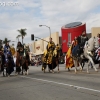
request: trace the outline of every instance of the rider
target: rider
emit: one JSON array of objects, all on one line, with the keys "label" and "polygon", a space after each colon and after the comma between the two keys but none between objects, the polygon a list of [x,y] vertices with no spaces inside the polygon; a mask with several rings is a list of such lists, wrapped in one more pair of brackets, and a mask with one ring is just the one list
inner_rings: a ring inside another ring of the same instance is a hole
[{"label": "rider", "polygon": [[24,56],[24,46],[20,43],[22,42],[18,42],[17,47],[18,48],[16,48],[18,53],[19,53],[20,56]]},{"label": "rider", "polygon": [[50,36],[49,41],[47,45],[47,51],[52,51],[53,52],[55,48],[55,43],[53,42],[51,37]]},{"label": "rider", "polygon": [[71,46],[72,51],[72,55],[76,56],[76,51],[78,47],[77,38],[76,36],[72,42],[72,48]]},{"label": "rider", "polygon": [[72,47],[75,47],[78,43],[77,42],[77,38],[76,36],[72,42]]},{"label": "rider", "polygon": [[[13,70],[14,71],[13,67],[15,66],[14,63],[13,57],[11,51],[11,49],[9,45],[9,42],[6,42],[4,48],[5,61],[7,64],[9,61],[10,60],[13,66],[11,68],[11,65],[8,69],[9,71],[8,72],[9,76]],[[9,68],[10,68],[11,69],[9,69]]]},{"label": "rider", "polygon": [[100,47],[100,33],[97,34],[99,45]]},{"label": "rider", "polygon": [[79,36],[77,40],[78,40],[78,44],[80,48],[80,52],[82,55],[84,47],[86,41],[88,41],[88,36],[87,38],[86,34],[84,30],[81,35],[82,36]]},{"label": "rider", "polygon": [[4,51],[5,59],[6,60],[9,58],[7,56],[8,54],[12,56],[10,49],[9,42],[6,42],[4,47]]},{"label": "rider", "polygon": [[22,59],[24,55],[24,46],[20,43],[22,42],[18,41],[16,49],[17,53],[16,64],[16,75],[18,71],[18,75],[21,71],[20,65],[21,66],[23,62],[22,63]]},{"label": "rider", "polygon": [[51,64],[53,53],[53,52],[55,48],[55,43],[53,42],[51,37],[50,36],[49,41],[47,45],[47,56],[48,54],[47,59],[47,63],[50,63]]}]

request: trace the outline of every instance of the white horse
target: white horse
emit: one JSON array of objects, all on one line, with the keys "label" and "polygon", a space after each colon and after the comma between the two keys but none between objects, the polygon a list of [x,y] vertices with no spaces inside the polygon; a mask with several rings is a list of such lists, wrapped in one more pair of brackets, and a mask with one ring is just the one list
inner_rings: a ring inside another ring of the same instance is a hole
[{"label": "white horse", "polygon": [[91,63],[95,71],[98,71],[95,66],[94,62],[92,58],[93,54],[92,53],[93,49],[95,51],[99,46],[98,38],[97,37],[93,37],[91,38],[87,41],[86,42],[84,48],[84,55],[88,60],[87,73],[89,73],[89,64]]},{"label": "white horse", "polygon": [[73,57],[74,67],[75,65],[75,74],[77,71],[77,66],[79,65],[81,72],[82,70],[81,62],[83,58],[84,60],[83,56],[88,59],[87,73],[89,73],[89,67],[90,61],[92,65],[96,72],[97,70],[94,64],[92,57],[93,56],[92,52],[94,49],[99,47],[98,37],[97,39],[97,37],[93,37],[91,38],[87,41],[86,42],[83,50],[83,54],[81,56],[77,57]]}]

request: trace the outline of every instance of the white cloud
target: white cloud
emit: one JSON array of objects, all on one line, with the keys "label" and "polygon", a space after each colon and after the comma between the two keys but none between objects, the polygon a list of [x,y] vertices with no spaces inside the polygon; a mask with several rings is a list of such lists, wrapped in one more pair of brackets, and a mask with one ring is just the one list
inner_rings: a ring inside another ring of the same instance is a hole
[{"label": "white cloud", "polygon": [[[2,37],[3,38],[7,37],[12,39],[16,39],[16,37],[19,33],[17,31],[18,29],[25,28],[27,29],[27,35],[24,40],[26,42],[31,42],[31,34],[35,34],[35,36],[44,37],[49,36],[49,29],[46,27],[39,27],[40,24],[49,26],[51,29],[51,31],[52,33],[58,31],[61,35],[61,27],[66,24],[71,22],[76,21],[86,22],[87,30],[87,32],[91,32],[91,27],[98,26],[100,27],[100,11],[96,7],[100,6],[100,0],[16,0],[12,0],[14,3],[15,1],[19,3],[19,6],[9,7],[1,7],[0,5],[0,34]],[[0,2],[8,2],[8,0],[0,0]],[[97,11],[94,10],[96,9]]]}]

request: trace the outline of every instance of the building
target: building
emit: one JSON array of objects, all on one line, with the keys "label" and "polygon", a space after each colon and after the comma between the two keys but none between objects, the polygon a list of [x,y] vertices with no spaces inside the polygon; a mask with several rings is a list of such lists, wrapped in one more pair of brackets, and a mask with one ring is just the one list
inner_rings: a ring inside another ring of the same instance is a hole
[{"label": "building", "polygon": [[[45,37],[47,38],[44,38],[40,40],[40,39],[31,43],[32,52],[31,50],[32,54],[36,55],[40,55],[44,53],[44,49],[45,50],[47,45],[49,41],[49,38],[51,37]],[[56,32],[52,34],[51,35],[52,40],[53,40],[55,44],[59,44],[59,34],[60,33]]]},{"label": "building", "polygon": [[98,33],[100,33],[100,27],[92,27],[91,30],[92,37],[97,36]]},{"label": "building", "polygon": [[85,23],[77,22],[72,22],[74,23],[70,23],[65,25],[61,27],[62,41],[62,51],[63,53],[67,52],[68,49],[72,41],[73,41],[76,35],[76,37],[80,35],[81,35],[84,30],[86,34],[86,24]]}]

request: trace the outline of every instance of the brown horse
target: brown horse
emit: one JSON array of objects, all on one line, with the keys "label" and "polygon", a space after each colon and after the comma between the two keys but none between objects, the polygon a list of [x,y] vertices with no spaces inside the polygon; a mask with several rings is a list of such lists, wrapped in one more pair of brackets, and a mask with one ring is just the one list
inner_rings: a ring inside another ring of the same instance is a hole
[{"label": "brown horse", "polygon": [[17,54],[16,57],[16,73],[19,74],[20,74],[21,70],[22,71],[22,75],[25,74],[29,75],[28,74],[28,70],[29,68],[28,67],[30,63],[29,59],[29,55],[27,54],[24,56],[22,56],[18,53],[20,52],[15,53]]}]

